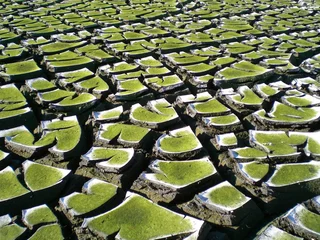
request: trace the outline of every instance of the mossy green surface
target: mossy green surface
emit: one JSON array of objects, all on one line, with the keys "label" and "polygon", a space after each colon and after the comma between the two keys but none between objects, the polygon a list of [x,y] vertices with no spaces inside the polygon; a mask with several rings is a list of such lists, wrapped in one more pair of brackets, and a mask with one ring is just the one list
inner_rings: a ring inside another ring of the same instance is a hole
[{"label": "mossy green surface", "polygon": [[146,87],[137,79],[131,79],[133,80],[128,80],[119,82],[120,90],[121,91],[116,94],[123,95],[128,95],[144,90]]},{"label": "mossy green surface", "polygon": [[4,200],[9,199],[23,195],[28,193],[30,191],[27,189],[20,183],[15,174],[12,169],[12,171],[0,172],[0,200]]},{"label": "mossy green surface", "polygon": [[233,98],[235,101],[246,104],[262,104],[263,100],[262,98],[261,98],[257,95],[250,89],[246,89],[241,93],[244,95],[235,95]]},{"label": "mossy green surface", "polygon": [[214,166],[207,161],[180,161],[182,162],[177,161],[175,162],[171,161],[167,162],[161,161],[159,163],[159,167],[160,173],[154,173],[157,180],[170,184],[181,186],[189,184],[200,180],[204,178],[209,176],[215,172]]},{"label": "mossy green surface", "polygon": [[61,228],[58,224],[53,224],[49,225],[46,225],[39,228],[29,239],[30,240],[44,240],[42,239],[51,240],[62,240],[64,239]]},{"label": "mossy green surface", "polygon": [[120,138],[126,141],[133,141],[133,142],[142,140],[142,138],[146,136],[146,134],[150,131],[146,128],[145,128],[133,125],[123,124],[113,124],[109,126],[108,126],[107,130],[104,131],[101,135],[102,137],[106,139],[111,140],[120,135]]},{"label": "mossy green surface", "polygon": [[222,124],[225,125],[231,124],[236,121],[239,120],[236,115],[232,114],[228,115],[214,117],[211,117],[210,119],[210,123],[222,125]]},{"label": "mossy green surface", "polygon": [[64,42],[53,42],[55,43],[51,43],[41,46],[40,47],[40,48],[43,52],[45,54],[51,53],[55,53],[64,51],[80,46],[84,44],[84,42],[76,42],[72,43]]},{"label": "mossy green surface", "polygon": [[289,123],[293,123],[306,122],[316,117],[318,113],[316,112],[318,111],[313,108],[303,108],[296,109],[292,107],[279,103],[276,107],[273,112],[274,117],[271,118],[265,115],[264,112],[259,112],[259,116],[266,119],[273,121],[281,121]]},{"label": "mossy green surface", "polygon": [[235,187],[226,185],[224,186],[218,187],[209,193],[208,197],[212,203],[225,207],[232,208],[236,207],[240,204],[246,201],[246,198],[244,194],[243,194],[238,190]]},{"label": "mossy green surface", "polygon": [[155,84],[159,86],[160,87],[170,86],[175,84],[180,83],[182,82],[178,76],[174,75],[170,76],[165,76],[161,78],[160,77],[156,77],[150,78],[145,80],[147,84]]},{"label": "mossy green surface", "polygon": [[70,83],[76,82],[88,77],[92,76],[95,74],[89,70],[85,68],[86,69],[81,69],[77,71],[67,72],[63,73],[61,76],[61,77],[65,82]]},{"label": "mossy green surface", "polygon": [[27,60],[29,61],[18,62],[6,64],[4,65],[5,67],[5,73],[11,75],[16,75],[30,73],[41,70],[38,66],[36,62],[33,60]]},{"label": "mossy green surface", "polygon": [[160,112],[160,114],[156,112],[151,111],[143,107],[138,107],[132,112],[132,116],[136,119],[140,121],[153,122],[158,122],[158,123],[167,121],[171,119],[177,115],[175,111],[172,107],[164,109],[166,111],[161,111],[162,109],[157,108]]},{"label": "mossy green surface", "polygon": [[1,104],[0,102],[0,110],[3,111],[19,110],[24,107],[27,107],[27,102],[26,102],[22,101],[24,102],[10,103],[5,103]]},{"label": "mossy green surface", "polygon": [[137,66],[131,64],[125,63],[127,62],[123,62],[121,63],[120,63],[116,65],[111,69],[110,70],[111,73],[114,73],[126,71],[131,71],[138,68],[137,67]]},{"label": "mossy green surface", "polygon": [[302,107],[306,107],[310,105],[312,102],[311,100],[301,97],[296,97],[292,96],[290,97],[286,97],[286,100],[290,103],[296,106]]},{"label": "mossy green surface", "polygon": [[26,220],[30,225],[34,226],[38,224],[47,223],[57,222],[57,218],[54,214],[50,209],[50,208],[46,206],[42,206],[42,207],[34,209],[27,215]]},{"label": "mossy green surface", "polygon": [[64,129],[76,126],[78,125],[78,122],[75,120],[61,120],[57,121],[53,121],[48,124],[46,128],[52,130]]},{"label": "mossy green surface", "polygon": [[268,173],[269,169],[269,166],[270,165],[261,163],[254,161],[245,165],[243,169],[244,169],[245,173],[250,177],[256,179],[261,179]]},{"label": "mossy green surface", "polygon": [[99,118],[105,119],[109,119],[118,117],[120,116],[122,112],[119,110],[120,111],[116,110],[112,110],[102,113],[100,117]]},{"label": "mossy green surface", "polygon": [[235,62],[236,60],[236,58],[230,57],[222,57],[220,58],[216,59],[218,60],[213,61],[214,64],[218,66],[231,64]]},{"label": "mossy green surface", "polygon": [[312,212],[306,209],[306,208],[302,208],[304,209],[300,212],[299,217],[300,222],[304,225],[303,226],[317,233],[320,233],[320,215]]},{"label": "mossy green surface", "polygon": [[129,156],[130,156],[128,152],[121,149],[103,148],[95,148],[92,153],[92,158],[95,160],[101,160],[105,159],[110,165],[123,165],[129,161],[130,160]]},{"label": "mossy green surface", "polygon": [[26,101],[25,97],[23,95],[16,86],[12,85],[5,85],[1,87],[0,88],[0,96],[1,102],[22,102]]},{"label": "mossy green surface", "polygon": [[75,95],[75,92],[68,91],[59,89],[54,91],[46,92],[41,94],[41,98],[46,101],[53,102],[51,101],[56,101],[56,100],[65,98],[70,96],[71,97]]},{"label": "mossy green surface", "polygon": [[57,141],[56,148],[61,151],[70,151],[74,149],[76,147],[80,140],[82,132],[80,125],[78,125],[73,127],[62,130],[56,131],[54,133]]},{"label": "mossy green surface", "polygon": [[38,191],[52,186],[56,184],[60,181],[61,181],[64,175],[59,169],[40,164],[33,164],[28,167],[24,174],[25,183],[26,182],[29,188],[33,191]]},{"label": "mossy green surface", "polygon": [[175,236],[185,232],[194,231],[190,221],[182,216],[169,211],[168,210],[157,205],[140,196],[137,195],[132,197],[118,207],[93,219],[88,223],[88,227],[95,232],[100,232],[108,236],[118,232],[121,238],[129,240],[142,240],[155,239],[167,236]]},{"label": "mossy green surface", "polygon": [[31,86],[33,88],[37,90],[38,91],[49,89],[55,88],[55,85],[51,82],[47,81],[49,80],[44,79],[40,79],[35,81],[34,81]]},{"label": "mossy green surface", "polygon": [[233,67],[240,70],[254,72],[261,73],[266,71],[266,69],[265,68],[258,65],[253,64],[247,61],[242,61],[238,63],[235,63],[233,66]]},{"label": "mossy green surface", "polygon": [[256,73],[254,72],[250,72],[236,69],[228,67],[220,71],[219,74],[223,76],[223,78],[227,80],[241,78],[251,77],[256,76]]},{"label": "mossy green surface", "polygon": [[152,75],[162,75],[170,73],[170,70],[168,68],[164,67],[160,67],[154,68],[155,67],[151,67],[147,69],[146,68],[146,73]]},{"label": "mossy green surface", "polygon": [[17,109],[19,110],[5,111],[1,111],[0,114],[0,119],[5,118],[13,117],[14,116],[18,116],[23,114],[29,111],[26,109]]},{"label": "mossy green surface", "polygon": [[311,137],[308,138],[307,146],[306,146],[308,151],[309,151],[313,154],[320,154],[320,147],[319,140]]},{"label": "mossy green surface", "polygon": [[267,157],[267,153],[264,152],[260,150],[253,148],[248,147],[248,148],[237,149],[233,150],[240,156],[238,157],[252,158],[256,158]]},{"label": "mossy green surface", "polygon": [[222,113],[227,111],[230,110],[216,99],[212,99],[206,102],[200,103],[195,103],[194,106],[196,110],[200,113]]},{"label": "mossy green surface", "polygon": [[11,225],[4,226],[0,228],[0,239],[7,240],[14,240],[18,238],[25,230],[26,229],[16,224],[9,224]]},{"label": "mossy green surface", "polygon": [[160,143],[160,146],[163,151],[175,153],[173,152],[185,152],[194,150],[199,144],[199,142],[197,138],[193,133],[189,131],[184,130],[178,132],[173,135],[175,136],[169,136],[169,135],[162,139]]},{"label": "mossy green surface", "polygon": [[147,58],[145,58],[140,60],[139,63],[141,65],[149,67],[161,67],[164,65],[161,62],[151,57]]},{"label": "mossy green surface", "polygon": [[69,208],[75,211],[79,214],[84,214],[94,210],[102,205],[116,195],[117,191],[117,187],[108,183],[96,183],[91,186],[87,194],[81,193],[77,193],[77,194],[70,197],[67,201],[68,208]]},{"label": "mossy green surface", "polygon": [[84,104],[95,100],[96,99],[92,94],[88,93],[82,93],[76,97],[70,96],[65,98],[58,103],[59,106],[70,106]]},{"label": "mossy green surface", "polygon": [[313,178],[319,175],[320,167],[317,165],[310,164],[306,163],[307,164],[298,164],[282,165],[275,173],[271,178],[269,181],[273,184],[278,185],[287,185],[296,183],[301,181],[305,181],[309,179]]},{"label": "mossy green surface", "polygon": [[216,69],[216,66],[210,65],[203,63],[199,63],[199,64],[184,66],[183,68],[192,73],[197,73],[206,72],[214,69],[215,67]]},{"label": "mossy green surface", "polygon": [[277,90],[267,85],[266,85],[262,87],[261,86],[261,91],[267,95],[267,96],[271,96],[277,93]]},{"label": "mossy green surface", "polygon": [[109,87],[107,83],[100,78],[100,77],[97,76],[90,79],[83,81],[80,83],[79,84],[82,88],[90,90],[91,89],[93,89],[97,91],[105,91],[109,90]]},{"label": "mossy green surface", "polygon": [[222,144],[225,145],[233,145],[237,144],[237,140],[236,136],[230,136],[228,137],[224,137],[222,140]]}]

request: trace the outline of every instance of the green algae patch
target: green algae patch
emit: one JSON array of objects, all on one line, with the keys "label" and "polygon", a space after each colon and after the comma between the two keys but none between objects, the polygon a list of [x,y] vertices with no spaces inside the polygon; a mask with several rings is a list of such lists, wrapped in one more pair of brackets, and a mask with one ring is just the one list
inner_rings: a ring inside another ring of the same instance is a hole
[{"label": "green algae patch", "polygon": [[46,92],[38,94],[38,95],[42,101],[47,102],[52,102],[57,101],[63,99],[67,97],[73,97],[75,94],[75,92],[74,92],[58,89],[48,92]]},{"label": "green algae patch", "polygon": [[245,104],[260,105],[262,104],[263,100],[262,98],[261,98],[257,95],[250,89],[246,86],[245,86],[238,88],[238,92],[241,94],[237,94],[233,96],[232,95],[232,99],[236,102]]},{"label": "green algae patch", "polygon": [[64,239],[61,228],[59,224],[53,224],[49,225],[46,225],[39,228],[29,239],[30,240],[40,240],[44,239],[49,240],[62,240]]},{"label": "green algae patch", "polygon": [[318,162],[312,161],[308,163],[289,164],[285,164],[277,165],[276,169],[277,169],[271,178],[269,179],[268,184],[274,186],[281,186],[293,184],[310,180],[317,179],[320,177],[320,165]]},{"label": "green algae patch", "polygon": [[150,101],[147,106],[148,107],[143,107],[139,104],[136,104],[131,107],[130,117],[131,121],[142,125],[146,124],[147,125],[151,127],[153,126],[153,123],[156,124],[167,122],[171,120],[179,118],[178,117],[178,115],[175,110],[170,103],[169,103],[164,99],[157,99],[159,100]]},{"label": "green algae patch", "polygon": [[209,118],[209,124],[216,125],[228,125],[239,121],[238,117],[234,114],[230,114],[228,115],[212,117]]},{"label": "green algae patch", "polygon": [[145,92],[148,91],[148,88],[141,83],[138,79],[132,79],[128,80],[122,81],[117,82],[117,93],[115,94],[117,98],[118,98],[121,100],[128,100],[133,99],[135,100],[138,95],[140,95]]},{"label": "green algae patch", "polygon": [[169,135],[165,135],[158,140],[159,141],[160,139],[160,146],[162,151],[174,153],[185,152],[191,151],[202,147],[199,141],[192,131],[189,127],[185,127],[185,128],[178,129],[173,131],[171,131]]},{"label": "green algae patch", "polygon": [[160,172],[154,174],[154,178],[159,181],[163,182],[167,184],[178,186],[182,186],[190,184],[200,180],[209,176],[216,172],[215,168],[210,161],[206,160],[196,160],[192,161],[158,161],[150,167],[157,170],[155,172]]},{"label": "green algae patch", "polygon": [[12,168],[8,167],[0,171],[0,201],[4,201],[13,198],[21,196],[26,194],[30,191],[24,187],[19,181]]},{"label": "green algae patch", "polygon": [[29,60],[27,61],[11,63],[3,65],[3,69],[5,69],[4,73],[10,75],[18,75],[30,73],[41,71],[37,64],[34,60]]},{"label": "green algae patch", "polygon": [[94,101],[96,99],[92,94],[88,93],[82,93],[76,97],[71,96],[67,97],[60,101],[57,105],[62,106],[70,106],[83,104]]},{"label": "green algae patch", "polygon": [[1,102],[25,102],[26,100],[22,93],[19,90],[14,84],[8,84],[0,87],[0,98]]},{"label": "green algae patch", "polygon": [[256,180],[260,180],[264,177],[266,176],[266,175],[269,171],[269,165],[267,164],[261,163],[254,161],[253,162],[241,164],[242,168],[243,171],[251,178]]},{"label": "green algae patch", "polygon": [[[43,78],[39,78],[35,79],[29,80],[29,84],[30,88],[35,90],[38,91],[50,90],[56,87],[55,86],[55,85],[47,80]],[[25,83],[28,84],[28,81]]]},{"label": "green algae patch", "polygon": [[133,125],[116,123],[117,124],[105,124],[103,127],[101,135],[102,138],[107,140],[110,141],[114,139],[115,139],[118,135],[121,140],[133,142],[137,141],[141,141],[147,134],[149,131],[149,129]]},{"label": "green algae patch", "polygon": [[84,193],[74,193],[59,200],[67,205],[65,206],[77,215],[88,213],[96,209],[114,197],[117,193],[117,188],[115,185],[95,179],[92,179],[85,183],[84,188]]},{"label": "green algae patch", "polygon": [[49,54],[53,54],[58,53],[76,48],[77,47],[83,46],[86,42],[84,41],[80,42],[56,42],[47,44],[40,46],[39,45],[39,49],[44,55]]},{"label": "green algae patch", "polygon": [[47,205],[42,205],[30,209],[24,210],[23,211],[23,221],[27,223],[28,225],[33,226],[40,224],[47,223],[51,223],[56,222],[59,220],[57,218],[51,210]]},{"label": "green algae patch", "polygon": [[130,154],[129,152],[122,149],[103,148],[99,148],[95,147],[97,148],[93,148],[91,154],[92,154],[91,157],[93,160],[103,160],[103,159],[108,161],[108,164],[113,165],[123,165],[128,162],[131,158],[130,159]]},{"label": "green algae patch", "polygon": [[319,225],[320,219],[320,215],[314,213],[310,211],[305,208],[303,208],[299,213],[299,220],[303,226],[310,230],[315,232],[320,233],[320,223]]},{"label": "green algae patch", "polygon": [[196,111],[203,114],[214,113],[221,113],[225,112],[230,111],[230,110],[216,99],[211,99],[211,100],[201,103],[194,103],[193,105]]},{"label": "green algae patch", "polygon": [[33,191],[37,191],[48,188],[60,183],[69,173],[70,175],[70,170],[66,170],[53,167],[40,164],[31,162],[32,161],[26,161],[23,163],[24,175],[24,179],[28,187]]},{"label": "green algae patch", "polygon": [[157,60],[152,57],[145,57],[147,58],[143,58],[137,61],[138,64],[144,67],[152,67],[156,68],[161,67],[164,65],[159,61]]},{"label": "green algae patch", "polygon": [[0,227],[0,239],[10,240],[14,240],[19,238],[19,236],[23,234],[25,232],[26,228],[24,228],[16,224],[11,224],[9,225],[8,225]]},{"label": "green algae patch", "polygon": [[207,198],[212,203],[221,207],[229,209],[235,209],[241,206],[246,202],[248,201],[248,198],[233,186],[229,183],[225,181],[205,191],[202,195]]},{"label": "green algae patch", "polygon": [[131,193],[121,205],[110,211],[92,218],[85,219],[82,228],[87,227],[95,233],[101,236],[106,237],[118,232],[117,237],[129,240],[142,240],[164,238],[168,236],[178,236],[184,233],[190,233],[195,231],[192,223],[192,219],[175,213],[157,205],[146,199],[138,195]]},{"label": "green algae patch", "polygon": [[237,159],[238,158],[248,158],[253,159],[257,158],[257,159],[261,158],[265,158],[267,157],[267,153],[263,151],[253,148],[247,147],[243,147],[245,148],[239,148],[231,150],[229,150],[232,156]]}]

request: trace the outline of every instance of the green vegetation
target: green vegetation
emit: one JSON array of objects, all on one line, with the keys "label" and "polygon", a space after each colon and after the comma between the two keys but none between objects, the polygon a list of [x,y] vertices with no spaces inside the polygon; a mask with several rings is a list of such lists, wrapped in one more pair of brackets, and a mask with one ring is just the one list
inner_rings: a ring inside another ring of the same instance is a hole
[{"label": "green vegetation", "polygon": [[46,225],[39,228],[29,239],[32,240],[40,240],[44,239],[49,240],[63,240],[64,238],[62,233],[61,228],[58,224],[52,224],[50,225]]},{"label": "green vegetation", "polygon": [[241,148],[230,150],[236,154],[236,158],[254,158],[252,159],[259,158],[266,158],[268,154],[260,150],[253,148],[247,147],[243,147],[245,148]]},{"label": "green vegetation", "polygon": [[38,79],[30,80],[30,86],[31,88],[37,90],[35,91],[40,91],[49,90],[55,88],[55,85],[51,82],[50,82],[47,80],[43,78],[36,78]]},{"label": "green vegetation", "polygon": [[29,193],[29,190],[24,187],[19,181],[12,168],[8,167],[0,171],[0,201],[4,201],[13,198],[21,196],[25,194]]},{"label": "green vegetation", "polygon": [[240,103],[247,104],[261,105],[263,101],[263,99],[262,99],[256,95],[253,91],[246,86],[238,88],[238,92],[241,94],[235,95],[232,98],[232,99]]},{"label": "green vegetation", "polygon": [[201,145],[199,141],[190,128],[186,127],[187,128],[184,128],[173,131],[170,132],[170,135],[165,135],[160,141],[160,146],[163,151],[174,153],[191,151],[196,149],[200,147],[198,146]]},{"label": "green vegetation", "polygon": [[29,209],[25,211],[25,217],[24,221],[28,224],[32,226],[39,225],[37,224],[50,223],[57,222],[57,218],[50,209],[47,205],[43,205]]},{"label": "green vegetation", "polygon": [[101,137],[110,141],[119,136],[120,139],[125,141],[134,142],[138,142],[142,140],[147,134],[149,131],[149,129],[133,125],[124,124],[118,123],[120,124],[116,123],[114,124],[110,124],[106,125],[101,134]]},{"label": "green vegetation", "polygon": [[24,174],[24,178],[27,185],[32,191],[37,191],[51,187],[59,183],[65,177],[70,173],[70,170],[65,170],[53,167],[27,161],[26,160],[23,164]]},{"label": "green vegetation", "polygon": [[303,207],[299,213],[299,217],[298,215],[299,220],[305,228],[310,229],[310,230],[315,232],[320,233],[320,224],[319,226],[320,219],[320,215],[317,214],[310,211]]},{"label": "green vegetation", "polygon": [[67,207],[73,211],[78,215],[84,214],[94,210],[102,205],[108,201],[117,194],[117,187],[113,185],[99,180],[94,179],[89,181],[85,185],[85,193],[74,193],[66,197],[66,201]]},{"label": "green vegetation", "polygon": [[95,101],[96,99],[92,94],[86,93],[82,93],[76,97],[71,96],[67,97],[60,101],[57,105],[62,106],[72,106],[84,104],[90,102]]},{"label": "green vegetation", "polygon": [[3,65],[5,70],[4,73],[10,75],[18,75],[31,73],[41,71],[37,64],[34,60],[27,60],[27,61],[11,63]]},{"label": "green vegetation", "polygon": [[111,165],[124,165],[130,161],[132,156],[132,149],[120,149],[114,148],[116,149],[110,148],[102,148],[94,147],[88,152],[91,152],[92,156],[92,160],[104,160],[108,161],[108,164]]},{"label": "green vegetation", "polygon": [[314,178],[318,178],[319,177],[320,169],[320,165],[315,162],[309,162],[311,163],[289,164],[285,164],[277,165],[277,170],[274,174],[269,180],[270,183],[276,186],[288,185],[310,180]]},{"label": "green vegetation", "polygon": [[[215,173],[216,171],[214,167],[210,161],[206,160],[193,160],[189,161],[157,161],[152,167],[156,173],[152,174],[158,181],[178,186],[182,186],[190,184],[198,181],[211,175]],[[147,174],[147,176],[151,174]]]},{"label": "green vegetation", "polygon": [[183,233],[194,231],[190,218],[186,218],[182,215],[177,214],[157,205],[146,199],[138,195],[132,194],[129,198],[115,209],[93,218],[85,219],[85,222],[91,231],[102,234],[106,236],[109,236],[117,232],[120,238],[131,240],[145,240],[167,236],[176,236]]},{"label": "green vegetation", "polygon": [[139,104],[133,106],[132,105],[130,118],[142,122],[153,122],[158,123],[165,122],[178,117],[178,116],[175,110],[168,102],[163,99],[163,101],[162,102],[161,100],[162,99],[150,102],[152,105],[153,103],[154,110],[150,110],[145,107],[143,107]]},{"label": "green vegetation", "polygon": [[265,112],[265,110],[260,110],[254,113],[256,116],[264,120],[270,121],[271,122],[275,122],[298,123],[306,123],[312,120],[317,118],[320,114],[317,107],[307,108],[299,108],[297,109],[283,104],[278,102],[275,102],[271,111],[272,117],[267,116]]},{"label": "green vegetation", "polygon": [[195,103],[193,104],[195,109],[198,113],[204,114],[213,113],[211,114],[218,113],[222,113],[229,112],[230,110],[216,99],[212,99],[203,103]]},{"label": "green vegetation", "polygon": [[211,188],[206,191],[206,195],[213,204],[215,204],[219,205],[223,207],[234,209],[239,207],[243,205],[247,200],[246,196],[230,184],[227,182],[223,182]]},{"label": "green vegetation", "polygon": [[238,117],[234,114],[230,114],[228,115],[212,117],[208,118],[210,122],[210,124],[217,125],[227,125],[232,124],[239,121]]},{"label": "green vegetation", "polygon": [[13,240],[17,239],[24,231],[25,233],[26,228],[24,228],[16,224],[11,224],[9,225],[8,225],[0,227],[0,239]]},{"label": "green vegetation", "polygon": [[252,161],[254,162],[240,164],[243,166],[243,171],[251,178],[255,179],[260,180],[267,174],[269,170],[269,166],[268,164],[264,164],[256,161]]}]

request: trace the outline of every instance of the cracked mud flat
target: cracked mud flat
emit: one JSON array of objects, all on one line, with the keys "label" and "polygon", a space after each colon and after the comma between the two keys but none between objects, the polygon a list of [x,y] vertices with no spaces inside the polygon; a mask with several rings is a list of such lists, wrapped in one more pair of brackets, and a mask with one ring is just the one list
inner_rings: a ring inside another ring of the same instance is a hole
[{"label": "cracked mud flat", "polygon": [[296,1],[190,0],[104,0],[27,1],[8,0],[0,2],[0,239],[19,239],[125,239],[129,240],[180,239],[192,240],[237,239],[320,239],[320,162],[320,3],[316,1]]}]

